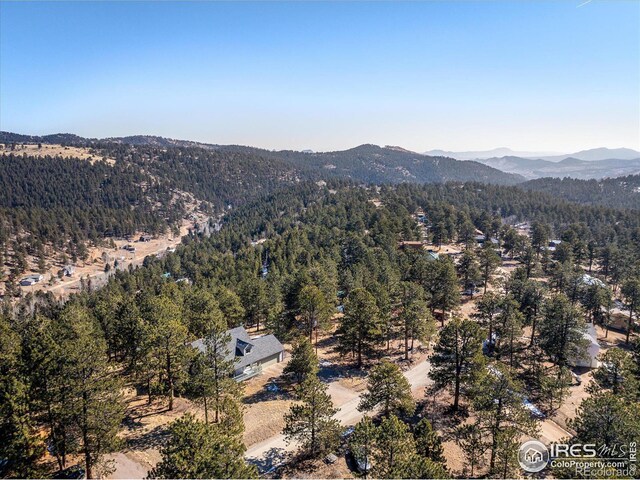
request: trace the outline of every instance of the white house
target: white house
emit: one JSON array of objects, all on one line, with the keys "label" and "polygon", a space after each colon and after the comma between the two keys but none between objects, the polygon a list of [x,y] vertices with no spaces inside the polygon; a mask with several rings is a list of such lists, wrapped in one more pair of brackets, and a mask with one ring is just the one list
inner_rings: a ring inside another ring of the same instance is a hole
[{"label": "white house", "polygon": [[587,330],[583,335],[585,339],[589,342],[587,348],[587,356],[584,358],[576,358],[570,359],[571,366],[578,367],[597,368],[599,364],[597,358],[600,352],[600,346],[597,339],[595,328],[593,324],[588,324]]}]

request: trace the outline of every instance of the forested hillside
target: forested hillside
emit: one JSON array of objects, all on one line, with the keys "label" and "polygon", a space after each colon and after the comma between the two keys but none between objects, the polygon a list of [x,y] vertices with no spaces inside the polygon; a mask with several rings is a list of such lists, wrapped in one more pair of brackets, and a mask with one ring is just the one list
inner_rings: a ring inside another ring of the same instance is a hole
[{"label": "forested hillside", "polygon": [[[177,229],[185,218],[197,208],[209,215],[216,214],[286,185],[317,177],[315,173],[294,167],[282,161],[253,154],[211,151],[200,148],[143,146],[117,143],[82,143],[76,140],[73,147],[59,147],[57,156],[46,155],[47,149],[32,144],[28,150],[21,144],[7,144],[0,157],[0,281],[9,278],[13,285],[25,271],[34,270],[43,273],[56,265],[59,270],[71,259],[73,263],[88,256],[88,247],[142,232],[157,236]],[[82,158],[74,158],[74,152],[82,152]],[[55,136],[56,142],[63,139]]]},{"label": "forested hillside", "polygon": [[72,159],[24,156],[11,153],[0,157],[0,253],[6,254],[0,257],[11,264],[15,275],[25,268],[25,257],[31,255],[44,259],[47,250],[75,257],[83,255],[85,241],[96,243],[108,237],[127,235],[141,230],[154,234],[163,232],[182,218],[185,211],[184,201],[167,182],[147,175],[139,167],[119,163],[111,165],[101,161],[94,162]]},{"label": "forested hillside", "polygon": [[230,203],[234,206],[280,187],[306,179],[320,178],[317,174],[306,169],[295,167],[283,161],[257,154],[223,150],[210,150],[197,147],[158,147],[150,145],[109,144],[97,144],[96,148],[123,163],[135,165],[154,177],[160,178],[171,184],[172,188],[188,192],[197,198],[208,202],[218,209],[226,208]]},{"label": "forested hillside", "polygon": [[477,162],[469,161],[460,161],[445,157],[431,157],[394,147],[381,147],[374,145],[362,145],[348,150],[322,153],[308,153],[293,151],[279,151],[271,152],[247,147],[227,146],[220,149],[253,151],[289,162],[299,167],[313,168],[328,176],[350,178],[354,180],[369,183],[401,183],[405,182],[428,183],[440,183],[448,181],[478,181],[490,183],[511,185],[521,182],[524,178],[514,174],[509,174]]},{"label": "forested hillside", "polygon": [[640,209],[640,175],[629,175],[623,177],[609,178],[601,180],[581,180],[570,178],[544,178],[530,181],[520,185],[524,189],[547,193],[574,202],[592,205],[602,205],[617,208],[623,208]]},{"label": "forested hillside", "polygon": [[[92,292],[87,289],[63,305],[45,295],[28,295],[17,309],[7,307],[0,318],[1,344],[4,366],[0,373],[1,414],[22,429],[6,431],[0,450],[14,476],[31,477],[67,467],[72,454],[82,452],[85,471],[94,473],[107,452],[122,448],[119,431],[132,431],[124,416],[123,382],[136,387],[141,399],[173,409],[178,396],[211,406],[210,426],[187,415],[158,442],[173,441],[195,428],[207,428],[206,440],[229,445],[222,459],[206,457],[210,476],[232,467],[244,479],[257,474],[243,459],[241,389],[235,382],[222,382],[228,369],[220,352],[197,355],[188,343],[205,335],[211,343],[222,340],[227,328],[242,325],[255,331],[270,331],[283,341],[313,337],[314,330],[329,331],[346,369],[356,375],[362,365],[375,366],[361,408],[370,412],[379,401],[375,382],[402,375],[394,360],[415,355],[409,346],[439,334],[431,359],[433,392],[446,391],[447,418],[455,422],[456,410],[473,411],[474,426],[489,443],[474,461],[478,471],[517,474],[517,466],[495,460],[500,451],[517,451],[520,436],[502,436],[513,425],[533,436],[536,422],[521,401],[526,397],[550,415],[559,407],[571,384],[567,356],[582,348],[583,313],[606,328],[608,320],[601,307],[611,303],[614,290],[631,304],[640,294],[640,216],[635,212],[576,205],[539,193],[479,184],[366,187],[343,181],[331,181],[325,186],[305,181],[246,203],[225,216],[223,228],[208,238],[190,237],[177,251],[160,258],[148,258],[143,268],[118,272],[105,288]],[[417,406],[404,386],[374,424],[357,426],[383,431],[394,421],[393,441],[408,441],[404,455],[413,461],[385,469],[386,445],[377,439],[376,475],[404,478],[450,477],[441,454],[429,456],[410,432],[433,428],[409,415]],[[322,411],[321,433],[325,443],[314,445],[288,423],[283,431],[290,438],[301,438],[301,453],[315,458],[339,444],[339,428],[329,408]],[[326,384],[315,381],[318,362],[309,343],[307,380],[291,388],[297,402],[313,402],[310,391],[326,400]],[[434,260],[423,252],[399,248],[399,240],[419,240],[425,232],[428,244],[455,243],[462,256],[455,260],[444,254]],[[469,284],[495,288],[482,297],[473,318],[448,318],[460,306],[461,292]],[[612,408],[625,408],[625,418],[638,417],[638,406],[602,385],[592,398]],[[178,463],[167,449],[154,474],[190,476],[191,463]],[[478,375],[456,376],[452,361],[456,335],[464,335],[468,342],[462,361]],[[531,238],[521,236],[503,222],[506,216],[533,221]],[[518,265],[509,276],[495,280],[501,258],[493,248],[499,248]],[[202,374],[202,366],[219,359],[223,374],[215,379]],[[44,450],[44,434],[57,461],[47,469],[39,460]],[[640,435],[638,424],[611,425],[617,435]],[[497,244],[476,245],[475,228],[497,238]],[[604,282],[591,287],[580,282],[587,268]],[[310,421],[295,404],[285,421]],[[199,442],[187,442],[177,452],[197,452],[206,447]],[[577,437],[603,434],[596,424],[577,431]],[[547,247],[550,236],[562,238],[562,247],[551,253]],[[637,395],[637,384],[625,378],[625,395]],[[426,214],[425,230],[413,214],[418,207]],[[496,395],[510,408],[496,411]],[[558,341],[558,325],[570,330]],[[439,445],[439,434],[432,433],[429,441]],[[345,315],[332,316],[339,304]],[[483,356],[482,343],[488,338],[488,349]],[[403,347],[389,351],[390,342]],[[492,328],[500,340],[492,343]]]},{"label": "forested hillside", "polygon": [[216,151],[234,155],[238,157],[246,156],[272,160],[286,163],[291,168],[315,171],[317,175],[333,177],[344,177],[367,183],[394,183],[407,182],[430,183],[452,181],[478,181],[497,184],[513,185],[524,180],[520,175],[504,172],[478,162],[470,161],[460,161],[445,157],[431,157],[395,147],[381,147],[374,145],[362,145],[348,150],[318,153],[308,153],[296,151],[273,151],[250,147],[231,145],[223,146],[151,136],[136,136],[102,139],[84,139],[70,134],[60,134],[37,137],[0,132],[0,143],[59,143],[98,148],[109,148],[109,145],[131,145],[139,147],[152,147],[169,149],[176,147],[199,149],[209,152]]}]

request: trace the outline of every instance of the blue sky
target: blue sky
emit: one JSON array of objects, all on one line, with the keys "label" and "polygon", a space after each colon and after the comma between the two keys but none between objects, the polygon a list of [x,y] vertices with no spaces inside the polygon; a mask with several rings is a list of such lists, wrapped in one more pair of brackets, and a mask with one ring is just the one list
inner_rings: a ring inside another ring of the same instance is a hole
[{"label": "blue sky", "polygon": [[67,132],[94,137],[151,134],[225,144],[248,144],[262,147],[325,150],[346,148],[363,143],[392,144],[420,151],[435,148],[462,150],[506,146],[518,149],[568,152],[598,146],[640,148],[640,1],[595,0],[583,6],[577,1],[498,1],[375,3],[117,2],[0,3],[0,129],[32,134]]}]

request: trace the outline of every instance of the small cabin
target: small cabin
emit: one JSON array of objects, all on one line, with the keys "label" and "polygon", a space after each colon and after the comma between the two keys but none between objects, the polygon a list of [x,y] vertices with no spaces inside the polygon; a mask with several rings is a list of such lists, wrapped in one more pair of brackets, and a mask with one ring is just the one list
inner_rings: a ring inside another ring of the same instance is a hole
[{"label": "small cabin", "polygon": [[44,278],[42,274],[34,274],[26,277],[21,280],[20,283],[21,286],[31,286],[36,284],[42,281]]}]

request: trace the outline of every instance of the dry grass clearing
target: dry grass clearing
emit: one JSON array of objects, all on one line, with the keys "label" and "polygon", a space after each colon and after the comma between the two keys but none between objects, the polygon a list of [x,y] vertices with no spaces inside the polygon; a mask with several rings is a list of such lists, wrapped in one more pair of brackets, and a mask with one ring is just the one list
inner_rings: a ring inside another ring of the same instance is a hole
[{"label": "dry grass clearing", "polygon": [[83,160],[87,160],[92,163],[96,161],[104,159],[109,164],[115,164],[115,159],[104,157],[88,148],[84,147],[66,146],[51,144],[42,144],[40,147],[36,144],[16,145],[15,150],[10,150],[8,146],[0,144],[0,153],[19,155],[25,155],[38,157],[53,156],[51,157],[75,158]]}]

